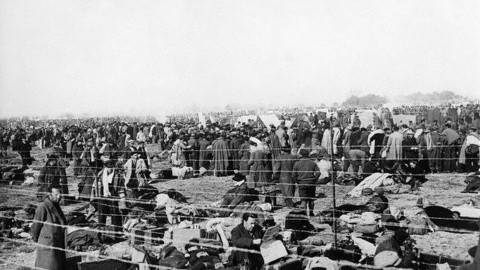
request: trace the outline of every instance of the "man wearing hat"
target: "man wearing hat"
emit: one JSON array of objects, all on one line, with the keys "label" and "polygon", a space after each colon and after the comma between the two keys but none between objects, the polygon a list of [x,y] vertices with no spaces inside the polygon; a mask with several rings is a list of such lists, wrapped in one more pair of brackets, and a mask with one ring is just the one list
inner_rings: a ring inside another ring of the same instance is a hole
[{"label": "man wearing hat", "polygon": [[419,149],[418,144],[415,138],[414,137],[414,132],[410,129],[406,131],[406,136],[403,141],[402,144],[403,150],[402,148],[404,159],[410,161],[417,161],[419,156],[418,157]]},{"label": "man wearing hat", "polygon": [[279,158],[275,161],[274,168],[275,173],[274,178],[280,180],[280,188],[282,192],[283,198],[284,196],[284,201],[287,207],[294,207],[293,199],[295,192],[295,182],[293,179],[292,175],[294,164],[295,166],[296,158],[291,153],[291,149],[288,147],[281,147],[281,154],[277,157]]},{"label": "man wearing hat", "polygon": [[221,203],[222,211],[219,212],[220,216],[227,217],[231,214],[235,207],[244,202],[248,200],[249,190],[248,186],[246,182],[246,178],[243,174],[236,173],[232,179],[235,183],[235,187],[227,191],[223,198]]},{"label": "man wearing hat", "polygon": [[130,159],[132,153],[136,151],[136,147],[135,149],[134,144],[135,141],[131,139],[127,139],[127,143],[126,147],[121,150],[122,152],[122,158],[125,163],[128,159]]},{"label": "man wearing hat", "polygon": [[302,208],[306,209],[308,215],[313,215],[314,203],[315,194],[316,188],[315,184],[320,174],[319,168],[314,161],[309,158],[309,151],[306,149],[301,149],[300,152],[301,157],[295,164],[293,168],[292,179],[298,184],[299,194],[302,204]]},{"label": "man wearing hat", "polygon": [[115,229],[117,231],[121,230],[122,220],[118,203],[122,194],[125,194],[124,180],[118,169],[115,168],[115,161],[111,160],[107,160],[104,164],[104,168],[98,174],[95,193],[97,194],[98,202],[98,223],[105,226],[106,222],[107,216],[111,216],[111,222]]},{"label": "man wearing hat", "polygon": [[82,163],[88,163],[90,167],[94,168],[98,171],[102,167],[98,168],[98,166],[100,158],[99,154],[99,150],[94,144],[94,140],[93,138],[89,138],[80,157],[82,159]]}]

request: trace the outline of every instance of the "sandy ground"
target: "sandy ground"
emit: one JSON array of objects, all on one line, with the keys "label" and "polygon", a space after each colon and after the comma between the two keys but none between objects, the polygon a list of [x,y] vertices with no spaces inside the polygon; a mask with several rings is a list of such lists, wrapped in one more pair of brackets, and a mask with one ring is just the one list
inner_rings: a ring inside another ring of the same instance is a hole
[{"label": "sandy ground", "polygon": [[[426,198],[435,204],[447,207],[459,205],[466,199],[475,195],[459,193],[466,186],[463,182],[465,176],[457,174],[437,174],[426,176],[429,180],[416,192],[411,194],[387,195],[391,204],[404,209],[414,205],[419,196]],[[207,204],[219,200],[227,189],[233,186],[233,181],[228,177],[204,177],[195,179],[179,180],[171,180],[155,183],[154,186],[161,190],[173,188],[190,198],[190,202],[198,204]],[[414,236],[417,242],[417,246],[422,252],[448,256],[458,259],[468,259],[467,250],[472,246],[476,245],[479,237],[478,233],[452,233],[440,231],[421,236]],[[35,258],[35,247],[31,245],[31,241],[26,244],[9,243],[2,241],[0,251],[0,269],[22,269],[22,266],[33,266]],[[0,183],[0,212],[9,209],[15,209],[20,217],[24,214],[19,209],[28,202],[37,203],[34,199],[36,188],[16,185],[11,186],[6,183]],[[347,203],[361,204],[366,202],[367,198],[345,198],[345,194],[353,188],[349,186],[337,186],[336,193],[336,205]],[[327,196],[321,199],[317,199],[315,209],[320,211],[332,207],[333,198],[330,187],[325,186],[321,188]],[[33,153],[37,160],[31,167],[39,167],[44,165],[45,151],[34,148]],[[330,242],[333,238],[329,227],[320,237],[326,242]],[[75,195],[78,182],[69,178],[69,188],[71,193]],[[155,160],[153,169],[155,173],[162,167],[169,166],[164,162]],[[65,213],[81,205],[77,204],[63,207]],[[67,168],[67,174],[72,174],[72,168]]]}]

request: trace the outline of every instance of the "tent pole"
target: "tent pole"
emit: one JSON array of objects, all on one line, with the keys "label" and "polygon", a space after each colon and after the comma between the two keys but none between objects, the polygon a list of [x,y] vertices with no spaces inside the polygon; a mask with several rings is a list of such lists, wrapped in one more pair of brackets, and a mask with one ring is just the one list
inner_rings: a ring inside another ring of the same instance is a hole
[{"label": "tent pole", "polygon": [[336,195],[334,173],[335,175],[334,156],[334,149],[333,145],[334,141],[333,122],[333,114],[330,118],[331,146],[330,144],[331,156],[331,162],[332,170],[331,174],[332,188],[333,201],[332,222],[332,226],[334,237],[334,249],[338,248],[337,247],[337,238],[336,217]]}]

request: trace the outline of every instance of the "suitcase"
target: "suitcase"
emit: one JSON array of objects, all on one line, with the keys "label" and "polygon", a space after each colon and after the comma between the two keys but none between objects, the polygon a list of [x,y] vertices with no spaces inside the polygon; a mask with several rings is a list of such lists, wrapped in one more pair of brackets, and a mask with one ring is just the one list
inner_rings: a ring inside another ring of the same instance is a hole
[{"label": "suitcase", "polygon": [[158,245],[163,243],[163,239],[166,228],[162,228],[151,225],[143,225],[139,226],[132,227],[130,242],[131,245],[144,245],[150,247],[153,245]]}]

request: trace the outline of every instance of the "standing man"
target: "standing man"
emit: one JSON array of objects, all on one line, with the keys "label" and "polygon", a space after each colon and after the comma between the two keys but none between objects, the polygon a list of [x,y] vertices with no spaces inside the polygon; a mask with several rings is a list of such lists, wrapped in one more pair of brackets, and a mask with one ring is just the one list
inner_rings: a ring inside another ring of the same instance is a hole
[{"label": "standing man", "polygon": [[52,270],[62,270],[67,268],[65,249],[65,228],[66,220],[59,204],[61,197],[61,188],[58,186],[49,186],[48,189],[49,194],[47,199],[37,208],[31,230],[31,234],[33,239],[39,246],[36,254],[35,267],[39,269]]},{"label": "standing man", "polygon": [[449,123],[445,124],[445,128],[442,133],[444,137],[444,158],[443,156],[444,164],[444,170],[448,172],[455,172],[456,170],[456,160],[455,156],[456,150],[456,145],[458,138],[459,140],[459,135],[457,131],[453,130],[451,125],[452,124]]},{"label": "standing man", "polygon": [[290,154],[291,149],[288,147],[281,147],[281,154],[275,162],[275,178],[280,180],[280,188],[282,192],[283,198],[284,196],[284,201],[287,207],[294,207],[293,199],[295,192],[295,182],[292,177],[293,169],[297,158]]},{"label": "standing man", "polygon": [[387,155],[386,158],[388,165],[391,166],[397,161],[400,161],[403,157],[402,145],[403,141],[403,134],[398,130],[400,130],[398,126],[393,126],[393,131],[394,131],[389,137],[388,135],[388,140],[385,146],[385,151]]},{"label": "standing man", "polygon": [[114,168],[115,161],[109,160],[104,163],[104,168],[100,172],[97,179],[102,182],[99,183],[100,190],[98,206],[98,223],[104,226],[106,225],[107,215],[111,216],[111,223],[114,227],[115,231],[121,230],[122,226],[122,218],[119,207],[120,194],[125,194],[124,179],[120,174],[118,169]]},{"label": "standing man", "polygon": [[32,148],[30,144],[30,142],[28,142],[25,136],[26,135],[22,135],[18,146],[18,151],[21,157],[22,161],[22,169],[28,169],[28,165],[31,165],[33,161],[32,157],[30,152]]},{"label": "standing man", "polygon": [[215,176],[226,176],[230,152],[227,142],[225,140],[225,134],[221,133],[217,140],[212,143],[212,150],[214,166],[214,172]]},{"label": "standing man", "polygon": [[299,194],[303,208],[307,211],[307,215],[313,216],[314,202],[316,188],[315,183],[319,177],[320,173],[319,169],[315,162],[309,158],[309,151],[305,149],[301,149],[300,152],[301,157],[295,164],[293,168],[293,172],[292,177],[294,181],[298,184]]}]

